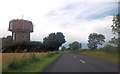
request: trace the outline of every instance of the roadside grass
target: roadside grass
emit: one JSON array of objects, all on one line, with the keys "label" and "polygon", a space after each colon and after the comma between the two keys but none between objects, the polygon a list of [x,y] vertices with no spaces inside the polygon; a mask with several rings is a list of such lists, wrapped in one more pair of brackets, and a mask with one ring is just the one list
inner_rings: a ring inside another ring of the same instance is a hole
[{"label": "roadside grass", "polygon": [[40,57],[40,61],[36,63],[31,64],[28,66],[26,66],[16,71],[25,72],[41,72],[45,70],[43,69],[45,69],[54,61],[60,56],[59,52],[58,54],[53,54],[52,56],[48,57]]},{"label": "roadside grass", "polygon": [[[5,72],[9,70],[9,67],[10,65],[13,66],[12,68],[14,68],[18,67],[19,69],[20,64],[25,64],[26,61],[26,66],[31,58],[32,53],[31,55],[31,53],[2,53],[2,71]],[[49,54],[47,53],[35,53],[36,57],[38,56],[42,56],[40,57],[45,56],[46,56]],[[13,64],[14,65],[12,65],[12,64]],[[16,65],[15,66],[15,64],[16,64]]]},{"label": "roadside grass", "polygon": [[[118,64],[118,53],[110,53],[112,54],[100,51],[96,51],[98,50],[94,51],[87,51],[83,52],[85,51],[79,53],[79,54],[88,56],[96,58],[102,60],[116,64]],[[120,63],[120,62],[119,61],[119,63]]]},{"label": "roadside grass", "polygon": [[[29,56],[25,56],[27,57],[24,59],[28,60],[25,65],[16,69],[13,69],[9,68],[9,63],[10,65],[13,61],[13,57],[14,56],[18,57],[17,58],[17,65],[20,65],[18,64],[24,61],[21,61],[20,57],[23,56],[24,53],[3,53],[3,57],[2,55],[3,61],[2,59],[3,63],[2,66],[3,64],[2,68],[3,66],[3,72],[42,72],[48,65],[49,67],[49,63],[50,64],[56,59],[60,56],[60,53],[56,52],[54,53],[50,53],[46,52],[48,53],[36,53],[35,52],[37,61],[35,61],[28,63],[30,62],[27,62],[31,60],[27,59],[28,58],[31,56],[29,54],[31,53],[27,53]],[[11,56],[9,55],[13,55],[13,56]],[[8,59],[3,59],[6,58]]]},{"label": "roadside grass", "polygon": [[74,52],[75,54],[75,51],[73,50],[64,50],[64,53],[73,53]]},{"label": "roadside grass", "polygon": [[115,64],[119,64],[118,63],[120,64],[120,61],[118,61],[118,54],[120,57],[120,53],[119,55],[117,49],[113,48],[115,49],[109,49],[111,50],[105,49],[100,49],[94,50],[92,51],[87,49],[81,50],[68,50],[64,52],[67,53],[74,53],[86,56],[88,56],[98,59],[108,62]]}]

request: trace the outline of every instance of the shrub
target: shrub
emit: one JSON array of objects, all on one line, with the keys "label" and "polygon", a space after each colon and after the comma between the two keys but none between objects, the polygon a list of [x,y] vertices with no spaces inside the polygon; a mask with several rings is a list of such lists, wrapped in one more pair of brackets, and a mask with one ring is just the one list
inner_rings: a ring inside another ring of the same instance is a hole
[{"label": "shrub", "polygon": [[100,52],[101,51],[108,53],[114,53],[118,52],[118,51],[117,47],[111,46],[113,45],[106,45],[105,47],[101,48]]}]

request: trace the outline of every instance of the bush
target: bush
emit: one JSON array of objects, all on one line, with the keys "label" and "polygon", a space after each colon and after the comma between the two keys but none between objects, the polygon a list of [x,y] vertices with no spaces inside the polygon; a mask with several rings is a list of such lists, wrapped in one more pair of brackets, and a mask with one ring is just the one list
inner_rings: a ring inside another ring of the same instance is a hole
[{"label": "bush", "polygon": [[106,45],[106,46],[100,49],[100,51],[103,51],[107,53],[114,53],[118,52],[118,51],[117,47],[115,47],[111,45]]}]

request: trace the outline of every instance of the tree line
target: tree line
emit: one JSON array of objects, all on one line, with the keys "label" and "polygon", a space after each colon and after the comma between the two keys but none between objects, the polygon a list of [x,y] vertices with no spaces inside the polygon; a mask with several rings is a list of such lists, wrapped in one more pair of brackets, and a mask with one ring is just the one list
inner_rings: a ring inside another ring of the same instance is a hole
[{"label": "tree line", "polygon": [[45,51],[43,52],[50,51],[57,51],[62,44],[66,42],[65,39],[65,35],[64,37],[63,33],[59,32],[55,33],[52,33],[47,36],[48,37],[43,38],[43,42],[38,42],[34,41],[30,42],[23,42],[19,43],[12,40],[12,37],[9,36],[5,38],[6,37],[2,38],[2,45],[3,43],[2,48],[2,52],[25,52],[23,51],[30,52],[34,52],[32,51],[37,52]]},{"label": "tree line", "polygon": [[[47,36],[48,37],[43,38],[43,42],[38,42],[34,41],[30,42],[17,43],[12,40],[12,37],[9,36],[5,38],[4,36],[2,39],[2,51],[5,52],[19,52],[24,51],[33,52],[33,51],[37,52],[46,51],[44,52],[49,51],[58,51],[59,47],[61,47],[63,43],[65,43],[66,42],[65,37],[62,32],[58,32],[56,33],[52,33]],[[112,32],[113,30],[114,34],[117,34],[118,36],[119,37],[114,37],[108,42],[119,47],[117,48],[120,49],[120,14],[118,14],[114,16],[113,19],[113,23],[111,27],[112,27]],[[97,49],[98,45],[103,45],[103,44],[105,41],[105,36],[101,34],[93,33],[91,33],[88,38],[88,42],[87,44],[89,49],[93,50]],[[75,41],[69,44],[69,48],[67,48],[73,50],[80,49],[81,49],[82,45],[82,44],[77,41]],[[66,48],[63,45],[62,49]]]},{"label": "tree line", "polygon": [[[112,27],[111,25],[113,34],[117,34],[117,37],[110,38],[112,39],[108,42],[111,44],[118,47],[118,49],[120,49],[120,13],[116,14],[118,15],[114,15],[112,22],[113,21]],[[97,49],[98,45],[103,45],[103,44],[105,41],[105,36],[101,34],[93,33],[91,33],[88,38],[88,43],[87,44],[89,49],[93,50]],[[77,41],[74,42],[70,44],[69,43],[69,48],[67,49],[77,49],[81,48],[81,43],[79,46],[79,42],[75,42]],[[65,49],[65,47],[62,47],[62,49]],[[117,50],[119,51],[120,51],[120,50]]]}]

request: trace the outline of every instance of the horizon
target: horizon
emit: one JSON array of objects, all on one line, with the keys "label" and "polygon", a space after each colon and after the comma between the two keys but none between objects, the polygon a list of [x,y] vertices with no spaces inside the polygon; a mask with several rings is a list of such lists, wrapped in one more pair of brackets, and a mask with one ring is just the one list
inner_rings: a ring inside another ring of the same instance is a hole
[{"label": "horizon", "polygon": [[[118,0],[96,0],[96,2],[94,2],[90,0],[80,1],[82,0],[69,0],[71,1],[63,0],[57,0],[59,1],[54,0],[48,1],[50,0],[40,0],[42,1],[36,0],[37,1],[32,0],[28,2],[29,1],[18,0],[20,1],[11,0],[13,1],[7,1],[7,3],[6,4],[6,0],[1,2],[0,6],[2,10],[1,14],[0,15],[1,16],[0,18],[4,20],[1,22],[2,27],[0,27],[0,38],[5,37],[8,35],[12,35],[12,34],[9,30],[8,32],[9,21],[13,20],[14,19],[22,19],[20,18],[27,20],[32,21],[34,28],[33,33],[31,33],[31,41],[41,41],[42,43],[43,38],[47,36],[51,33],[62,32],[64,35],[67,42],[64,45],[68,46],[67,45],[67,44],[72,42],[77,41],[83,44],[84,48],[88,47],[87,46],[87,43],[88,37],[90,33],[96,33],[105,35],[106,39],[105,40],[107,44],[108,42],[114,35],[112,32],[112,28],[111,28],[113,16],[114,15],[118,13]],[[27,2],[27,6],[26,4]]]}]

